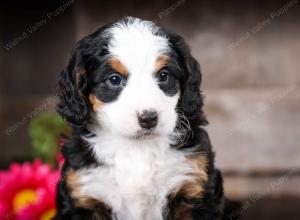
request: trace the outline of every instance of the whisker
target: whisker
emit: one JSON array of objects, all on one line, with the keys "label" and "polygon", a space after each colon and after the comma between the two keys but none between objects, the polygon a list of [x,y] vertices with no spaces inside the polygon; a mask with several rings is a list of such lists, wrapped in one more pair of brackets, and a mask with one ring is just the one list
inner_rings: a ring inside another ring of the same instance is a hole
[{"label": "whisker", "polygon": [[178,145],[182,145],[187,141],[194,135],[190,125],[189,121],[184,114],[184,113],[181,109],[177,107],[176,110],[176,111],[178,115],[178,122],[175,129],[174,130],[173,135],[177,140],[180,144]]}]

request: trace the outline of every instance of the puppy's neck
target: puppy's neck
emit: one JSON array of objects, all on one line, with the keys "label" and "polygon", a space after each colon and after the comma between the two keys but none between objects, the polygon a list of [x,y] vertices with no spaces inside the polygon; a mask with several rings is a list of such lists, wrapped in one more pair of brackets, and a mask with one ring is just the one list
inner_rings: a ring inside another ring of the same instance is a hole
[{"label": "puppy's neck", "polygon": [[172,143],[170,136],[160,135],[150,136],[152,135],[136,138],[126,137],[107,131],[103,131],[98,130],[92,137],[83,136],[82,138],[88,142],[95,155],[95,156],[99,163],[111,164],[119,157],[123,158],[123,156],[127,157],[129,156],[133,157],[137,156],[152,156],[167,153],[165,152],[169,150]]}]

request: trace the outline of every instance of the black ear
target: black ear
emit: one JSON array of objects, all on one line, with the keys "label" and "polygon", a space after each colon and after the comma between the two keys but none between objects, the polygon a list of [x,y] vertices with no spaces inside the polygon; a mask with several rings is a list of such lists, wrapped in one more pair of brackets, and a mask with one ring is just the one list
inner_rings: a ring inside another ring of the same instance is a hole
[{"label": "black ear", "polygon": [[208,123],[202,109],[203,103],[203,97],[200,88],[202,76],[199,63],[197,61],[191,54],[190,50],[188,46],[183,39],[183,38],[176,34],[171,34],[170,40],[176,53],[179,58],[185,72],[185,76],[183,81],[181,84],[181,97],[177,106],[182,110],[192,126],[205,125]]},{"label": "black ear", "polygon": [[58,82],[58,94],[59,102],[57,106],[57,110],[60,115],[67,121],[74,131],[81,130],[86,126],[88,118],[89,112],[89,107],[84,96],[82,92],[86,84],[85,60],[86,55],[85,53],[88,49],[88,39],[83,39],[77,43],[73,49],[70,61],[66,69],[62,71],[59,77]]},{"label": "black ear", "polygon": [[186,67],[188,74],[188,75],[185,82],[183,86],[183,91],[181,99],[181,104],[184,112],[186,116],[190,121],[192,124],[203,125],[207,125],[208,123],[202,109],[204,97],[202,96],[200,88],[202,77],[200,66],[196,59],[194,58],[189,54],[189,55],[186,59]]}]

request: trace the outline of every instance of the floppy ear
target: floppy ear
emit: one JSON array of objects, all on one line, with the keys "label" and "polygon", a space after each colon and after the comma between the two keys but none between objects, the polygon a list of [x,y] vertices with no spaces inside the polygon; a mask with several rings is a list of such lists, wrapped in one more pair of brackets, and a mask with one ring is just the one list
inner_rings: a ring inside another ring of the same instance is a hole
[{"label": "floppy ear", "polygon": [[199,64],[195,58],[193,58],[189,53],[189,55],[186,59],[186,66],[188,74],[187,78],[183,86],[183,91],[181,99],[181,104],[184,112],[186,116],[190,121],[190,122],[195,123],[199,125],[207,125],[208,123],[202,109],[203,103],[203,97],[200,90],[201,81],[202,77]]},{"label": "floppy ear", "polygon": [[57,106],[57,110],[60,115],[67,121],[74,130],[82,130],[86,126],[88,118],[89,112],[89,107],[84,96],[82,92],[86,84],[87,79],[85,69],[85,52],[87,48],[87,39],[83,39],[77,43],[72,51],[72,55],[68,65],[66,69],[62,71],[59,77],[58,82],[58,92],[59,102]]},{"label": "floppy ear", "polygon": [[181,85],[181,97],[178,104],[181,110],[182,110],[192,126],[204,125],[208,124],[205,116],[202,110],[203,102],[203,97],[200,90],[201,80],[202,79],[201,74],[200,66],[196,59],[191,55],[188,45],[184,42],[183,38],[176,34],[172,34],[170,40],[183,65],[183,68],[185,72],[184,82]]}]

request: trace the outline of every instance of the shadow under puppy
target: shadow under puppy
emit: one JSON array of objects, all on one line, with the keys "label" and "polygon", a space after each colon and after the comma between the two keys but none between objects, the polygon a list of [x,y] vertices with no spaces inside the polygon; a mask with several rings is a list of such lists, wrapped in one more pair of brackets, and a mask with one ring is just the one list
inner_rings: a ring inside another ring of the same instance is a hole
[{"label": "shadow under puppy", "polygon": [[78,42],[73,49],[71,59],[67,67],[60,75],[58,95],[60,99],[57,110],[67,121],[72,129],[72,134],[67,140],[62,150],[65,160],[57,194],[57,219],[144,220],[190,220],[195,219],[208,220],[221,219],[223,211],[223,191],[221,174],[214,166],[214,156],[207,132],[202,128],[208,123],[202,111],[203,99],[200,92],[201,74],[198,62],[191,56],[189,48],[181,37],[162,28],[152,22],[130,17],[126,17],[116,22],[103,27]]}]

